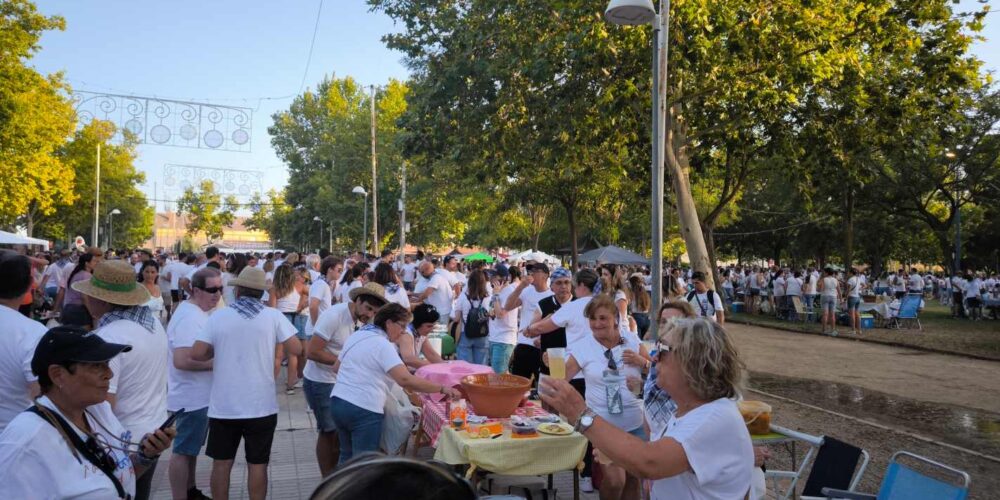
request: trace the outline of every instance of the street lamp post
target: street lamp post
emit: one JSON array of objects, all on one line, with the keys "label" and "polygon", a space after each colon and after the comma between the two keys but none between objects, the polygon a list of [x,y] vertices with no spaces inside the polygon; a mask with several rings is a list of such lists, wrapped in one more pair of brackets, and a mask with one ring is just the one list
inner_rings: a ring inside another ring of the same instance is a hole
[{"label": "street lamp post", "polygon": [[[953,207],[953,225],[955,230],[954,253],[953,271],[955,275],[960,275],[961,271],[961,227],[960,206],[959,199],[960,195],[959,176],[959,169],[957,163],[954,167],[955,173],[955,189]],[[956,159],[956,154],[950,150],[945,152],[945,157],[952,161]]]},{"label": "street lamp post", "polygon": [[319,222],[319,236],[317,249],[321,248],[322,246],[322,239],[323,223],[322,219],[318,216],[315,216],[313,220],[317,222]]},{"label": "street lamp post", "polygon": [[[663,238],[664,158],[664,135],[666,124],[666,99],[668,51],[666,43],[669,23],[670,4],[669,0],[660,0],[660,15],[656,13],[652,0],[611,0],[606,8],[605,17],[609,22],[619,25],[643,25],[650,22],[653,26],[652,99],[652,117],[651,234],[652,251],[651,266],[652,284],[651,297],[655,310],[662,302],[662,283],[663,279],[662,260]],[[655,314],[652,318],[652,331],[658,336],[658,318]]]},{"label": "street lamp post", "polygon": [[[118,208],[111,210],[108,214],[109,233],[108,234],[108,249],[113,249],[113,216],[122,214]],[[96,240],[95,243],[96,246]]]},{"label": "street lamp post", "polygon": [[351,190],[355,194],[364,195],[363,224],[362,253],[363,257],[367,250],[367,206],[368,192],[361,186],[356,186]]}]

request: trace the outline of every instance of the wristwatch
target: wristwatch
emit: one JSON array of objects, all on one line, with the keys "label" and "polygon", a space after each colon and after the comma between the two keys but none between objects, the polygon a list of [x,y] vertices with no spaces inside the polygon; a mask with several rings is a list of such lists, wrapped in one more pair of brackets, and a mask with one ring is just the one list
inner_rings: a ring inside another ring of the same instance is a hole
[{"label": "wristwatch", "polygon": [[594,419],[597,415],[593,410],[588,407],[580,414],[574,427],[574,431],[581,433],[585,432],[588,429],[593,425]]}]

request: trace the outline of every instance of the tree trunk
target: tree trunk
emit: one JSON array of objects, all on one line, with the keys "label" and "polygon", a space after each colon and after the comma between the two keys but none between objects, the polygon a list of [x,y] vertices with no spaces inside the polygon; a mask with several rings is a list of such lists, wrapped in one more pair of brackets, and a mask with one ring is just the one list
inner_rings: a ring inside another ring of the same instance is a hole
[{"label": "tree trunk", "polygon": [[710,262],[712,262],[711,271],[712,278],[715,283],[722,283],[721,278],[718,272],[717,258],[714,240],[714,227],[710,226],[703,227],[704,239],[705,239],[707,252]]},{"label": "tree trunk", "polygon": [[564,202],[563,207],[566,212],[570,234],[571,244],[571,253],[572,271],[576,271],[577,267],[578,251],[578,229],[575,211],[576,205]]},{"label": "tree trunk", "polygon": [[854,235],[854,226],[855,204],[856,199],[853,186],[849,186],[846,193],[844,221],[844,268],[847,272],[853,265]]},{"label": "tree trunk", "polygon": [[665,165],[671,179],[678,211],[680,236],[684,239],[692,270],[704,272],[706,279],[708,288],[715,288],[712,270],[715,266],[710,260],[699,218],[691,191],[688,173],[689,163],[686,151],[686,126],[681,122],[679,104],[668,109],[666,137],[667,141]]}]

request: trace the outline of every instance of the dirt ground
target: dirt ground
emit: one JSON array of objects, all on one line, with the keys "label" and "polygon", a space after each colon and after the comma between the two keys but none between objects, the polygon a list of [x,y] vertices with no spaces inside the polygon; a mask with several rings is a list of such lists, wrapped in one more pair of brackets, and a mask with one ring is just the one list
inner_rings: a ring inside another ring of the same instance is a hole
[{"label": "dirt ground", "polygon": [[[994,424],[1000,420],[1000,362],[984,361],[870,343],[730,323],[726,328],[734,337],[752,374],[750,384],[754,388],[754,377],[772,393],[931,438],[946,441],[983,453],[996,455],[998,434],[993,428],[975,434],[983,445],[977,447],[974,440],[948,439],[959,431],[949,421],[927,423],[916,416],[911,425],[893,415],[880,415],[846,401],[839,405],[838,400],[803,392],[801,380],[806,379],[861,387],[866,400],[882,394],[894,396],[920,411],[924,402],[933,416],[941,408],[974,408]],[[798,404],[752,393],[752,397],[772,404],[775,423],[811,434],[832,436],[865,449],[873,456],[858,490],[876,492],[892,452],[905,450],[929,457],[967,472],[972,477],[970,498],[997,498],[996,492],[1000,487],[1000,463],[889,430],[846,419]],[[789,456],[783,448],[776,448],[770,469],[789,469]]]},{"label": "dirt ground", "polygon": [[789,377],[803,378],[850,384],[873,390],[922,401],[962,406],[1000,413],[1000,362],[987,361],[856,341],[843,337],[836,338],[783,331],[749,325],[727,324],[727,330],[735,337],[741,353],[750,370]]}]

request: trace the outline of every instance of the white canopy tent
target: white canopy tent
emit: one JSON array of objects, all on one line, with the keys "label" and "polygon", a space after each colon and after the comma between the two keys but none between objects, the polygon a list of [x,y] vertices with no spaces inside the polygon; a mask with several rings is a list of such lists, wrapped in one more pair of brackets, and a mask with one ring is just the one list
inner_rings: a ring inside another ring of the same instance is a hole
[{"label": "white canopy tent", "polygon": [[531,260],[537,262],[543,262],[554,265],[558,265],[562,262],[558,257],[553,256],[540,251],[529,250],[511,255],[507,258],[511,262],[521,262]]},{"label": "white canopy tent", "polygon": [[7,245],[24,245],[43,246],[47,251],[49,248],[49,242],[46,240],[17,235],[17,234],[0,230],[0,244]]}]

